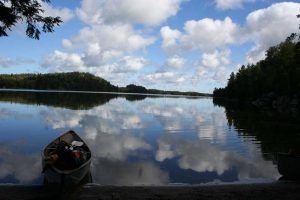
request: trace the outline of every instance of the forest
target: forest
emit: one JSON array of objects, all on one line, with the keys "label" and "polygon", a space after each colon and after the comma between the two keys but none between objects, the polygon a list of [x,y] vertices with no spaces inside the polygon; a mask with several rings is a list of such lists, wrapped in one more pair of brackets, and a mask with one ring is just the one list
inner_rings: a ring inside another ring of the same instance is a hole
[{"label": "forest", "polygon": [[280,103],[291,104],[295,104],[299,105],[300,87],[300,34],[294,34],[296,33],[290,35],[287,39],[276,46],[271,47],[267,50],[265,59],[260,61],[256,64],[244,65],[235,73],[232,72],[228,80],[226,88],[216,88],[213,93],[213,97],[224,97],[229,99],[233,99],[241,101],[247,101],[259,104],[270,103],[274,106],[276,103]]},{"label": "forest", "polygon": [[54,90],[77,91],[84,91],[107,92],[136,93],[152,94],[167,95],[175,95],[198,96],[209,96],[209,94],[194,92],[190,92],[168,91],[153,89],[148,89],[142,86],[131,84],[124,87],[119,87],[112,84],[106,80],[100,77],[93,75],[89,73],[77,72],[66,72],[62,73],[58,73],[36,74],[0,74],[0,88],[5,89],[18,89],[41,90]]},{"label": "forest", "polygon": [[91,91],[118,91],[118,87],[114,86],[107,81],[101,78],[88,73],[72,72],[67,73],[60,73],[38,74],[0,74],[0,88],[13,89],[27,89],[48,90],[58,90]]}]

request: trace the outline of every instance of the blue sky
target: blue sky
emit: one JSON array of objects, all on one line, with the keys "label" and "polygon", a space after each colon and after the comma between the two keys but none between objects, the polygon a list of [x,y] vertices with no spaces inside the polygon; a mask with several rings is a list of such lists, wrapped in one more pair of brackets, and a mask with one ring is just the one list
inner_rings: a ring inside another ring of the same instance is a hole
[{"label": "blue sky", "polygon": [[132,83],[158,89],[187,91],[210,92],[216,87],[224,87],[230,73],[237,70],[241,64],[254,63],[264,58],[266,49],[284,40],[290,33],[298,31],[299,20],[295,16],[300,13],[300,1],[242,0],[162,0],[158,1],[148,0],[99,0],[65,1],[53,0],[51,4],[42,4],[46,15],[61,16],[64,22],[61,26],[56,28],[54,33],[43,34],[38,41],[27,38],[24,32],[24,26],[20,23],[9,33],[9,37],[0,37],[0,73],[39,73],[77,71],[89,72],[102,77],[116,85],[123,86]]}]

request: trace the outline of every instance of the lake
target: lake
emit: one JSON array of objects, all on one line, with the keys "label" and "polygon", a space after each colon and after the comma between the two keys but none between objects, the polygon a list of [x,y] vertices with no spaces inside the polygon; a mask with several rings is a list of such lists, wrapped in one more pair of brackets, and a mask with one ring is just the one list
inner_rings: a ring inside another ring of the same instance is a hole
[{"label": "lake", "polygon": [[298,116],[274,113],[267,111],[250,110],[228,105],[222,106],[214,102],[212,98],[150,96],[136,95],[84,93],[0,91],[0,184],[41,184],[43,180],[41,161],[41,153],[45,145],[63,133],[69,130],[74,130],[85,140],[90,147],[93,155],[92,164],[92,176],[95,183],[105,185],[151,185],[184,184],[263,182],[271,182],[277,180],[280,176],[277,171],[276,162],[276,152],[287,151],[290,145],[300,145],[300,125]]}]

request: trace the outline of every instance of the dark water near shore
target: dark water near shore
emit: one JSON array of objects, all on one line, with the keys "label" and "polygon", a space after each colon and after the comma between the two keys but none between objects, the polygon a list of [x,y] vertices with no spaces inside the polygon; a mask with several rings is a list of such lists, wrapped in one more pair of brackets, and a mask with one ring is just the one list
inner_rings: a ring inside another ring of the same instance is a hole
[{"label": "dark water near shore", "polygon": [[277,180],[279,176],[274,159],[276,152],[287,151],[290,146],[300,146],[300,121],[297,116],[283,115],[266,111],[249,110],[228,106],[216,106],[211,98],[157,97],[153,96],[123,95],[111,94],[18,92],[0,91],[0,184],[41,184],[43,178],[41,172],[41,153],[44,146],[62,133],[71,129],[76,131],[89,145],[93,153],[92,168],[93,182],[105,185],[160,185],[174,183],[198,184],[213,182],[260,182]]}]

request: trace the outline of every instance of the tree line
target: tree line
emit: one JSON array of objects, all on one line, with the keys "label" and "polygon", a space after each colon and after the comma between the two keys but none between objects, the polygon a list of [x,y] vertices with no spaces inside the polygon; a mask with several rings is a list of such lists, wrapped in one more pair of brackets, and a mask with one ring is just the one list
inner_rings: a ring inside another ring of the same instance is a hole
[{"label": "tree line", "polygon": [[287,39],[276,46],[271,47],[267,50],[265,59],[260,61],[256,64],[252,64],[244,65],[235,73],[232,72],[228,80],[226,88],[216,88],[213,93],[213,97],[224,97],[241,100],[254,100],[271,93],[280,96],[286,96],[291,97],[296,96],[300,97],[300,34],[293,33]]},{"label": "tree line", "polygon": [[209,96],[209,94],[194,92],[165,91],[164,90],[148,89],[142,86],[131,84],[124,87],[119,87],[112,84],[106,80],[100,77],[93,75],[89,73],[77,72],[66,72],[62,73],[35,74],[0,74],[0,88],[5,89],[23,89],[46,90],[55,90],[78,91],[86,91],[109,92],[136,93],[152,94],[167,95],[175,95],[198,96]]},{"label": "tree line", "polygon": [[26,89],[49,90],[59,90],[90,91],[110,91],[114,92],[118,91],[118,88],[107,81],[101,78],[88,73],[74,72],[70,72],[66,73],[60,73],[38,74],[0,74],[0,88],[21,89]]}]

